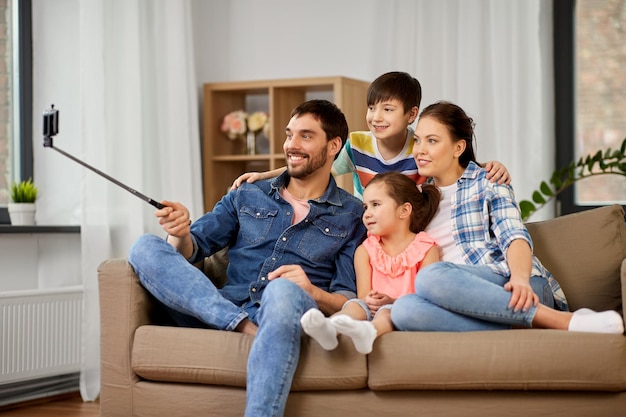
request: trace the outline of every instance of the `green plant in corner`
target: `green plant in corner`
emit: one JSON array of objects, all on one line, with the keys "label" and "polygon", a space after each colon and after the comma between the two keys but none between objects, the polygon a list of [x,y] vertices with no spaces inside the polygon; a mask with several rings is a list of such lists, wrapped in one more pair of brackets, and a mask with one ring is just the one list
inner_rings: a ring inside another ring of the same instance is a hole
[{"label": "green plant in corner", "polygon": [[31,177],[26,181],[14,182],[11,187],[10,194],[11,200],[15,203],[34,203],[37,197],[38,191],[37,187],[36,187],[33,182]]},{"label": "green plant in corner", "polygon": [[592,176],[613,174],[626,176],[626,137],[621,145],[620,149],[616,150],[606,149],[604,152],[600,150],[593,155],[589,155],[571,163],[567,167],[555,170],[550,179],[549,183],[545,181],[541,182],[539,189],[533,192],[532,197],[532,202],[527,200],[523,200],[519,202],[522,218],[525,222],[536,211],[558,195],[564,190],[578,181]]}]

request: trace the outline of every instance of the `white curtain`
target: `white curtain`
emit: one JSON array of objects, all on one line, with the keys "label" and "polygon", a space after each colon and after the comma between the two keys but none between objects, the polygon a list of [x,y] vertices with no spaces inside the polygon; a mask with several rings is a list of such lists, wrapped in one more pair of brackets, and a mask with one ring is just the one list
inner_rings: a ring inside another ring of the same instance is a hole
[{"label": "white curtain", "polygon": [[[380,16],[384,16],[388,26],[393,28],[392,35],[380,49],[391,49],[390,63],[411,73],[421,82],[423,90],[422,109],[438,100],[448,100],[457,103],[475,120],[477,139],[477,157],[480,162],[496,160],[504,163],[511,173],[517,200],[529,199],[542,179],[548,179],[554,165],[554,130],[552,48],[552,0],[396,0],[380,3]],[[543,209],[532,220],[538,220],[541,214],[550,216],[550,210]]]},{"label": "white curtain", "polygon": [[[80,129],[84,159],[116,179],[156,200],[167,199],[181,202],[189,208],[193,217],[202,214],[202,198],[198,112],[191,26],[191,9],[188,1],[146,0],[80,0]],[[99,319],[97,287],[97,267],[103,260],[114,257],[126,257],[132,241],[145,232],[162,233],[152,214],[156,209],[90,171],[84,170],[82,174],[82,197],[81,208],[82,270],[85,291],[81,383],[81,394],[84,400],[96,400],[100,389],[99,348]]]}]

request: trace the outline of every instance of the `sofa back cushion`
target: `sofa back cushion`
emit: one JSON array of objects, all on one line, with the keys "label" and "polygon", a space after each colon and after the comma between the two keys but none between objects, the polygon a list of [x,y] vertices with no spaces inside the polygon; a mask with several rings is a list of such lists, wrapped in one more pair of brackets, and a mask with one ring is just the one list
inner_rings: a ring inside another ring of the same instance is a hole
[{"label": "sofa back cushion", "polygon": [[526,225],[532,237],[535,254],[559,282],[567,298],[570,310],[586,307],[596,310],[614,310],[622,312],[622,301],[620,271],[621,263],[626,257],[626,229],[624,221],[624,211],[620,205],[607,206],[567,215],[544,221],[528,223]]}]

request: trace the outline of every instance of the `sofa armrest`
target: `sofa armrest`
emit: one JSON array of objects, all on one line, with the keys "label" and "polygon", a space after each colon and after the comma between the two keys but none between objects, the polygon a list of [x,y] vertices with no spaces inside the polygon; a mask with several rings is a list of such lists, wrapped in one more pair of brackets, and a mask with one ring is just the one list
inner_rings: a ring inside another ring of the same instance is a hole
[{"label": "sofa armrest", "polygon": [[98,268],[98,277],[100,308],[101,338],[101,391],[100,395],[101,415],[107,417],[132,415],[132,385],[139,379],[132,370],[131,363],[131,352],[135,330],[140,326],[153,323],[152,318],[158,307],[152,298],[141,285],[131,266],[126,259],[111,259],[101,263]]},{"label": "sofa armrest", "polygon": [[626,229],[624,221],[624,211],[622,206],[616,204],[565,215],[549,220],[525,224],[531,234],[534,246],[534,253],[559,282],[566,296],[571,311],[586,307],[598,311],[611,309],[622,312],[625,299],[623,297],[624,271],[622,262],[626,257]]}]

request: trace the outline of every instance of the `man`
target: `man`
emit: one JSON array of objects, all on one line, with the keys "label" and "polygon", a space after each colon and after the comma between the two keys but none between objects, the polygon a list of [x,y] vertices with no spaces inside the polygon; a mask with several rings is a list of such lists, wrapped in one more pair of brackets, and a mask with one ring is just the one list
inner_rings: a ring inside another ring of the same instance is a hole
[{"label": "man", "polygon": [[[361,221],[363,203],[338,187],[331,175],[331,165],[347,139],[348,127],[344,115],[334,104],[324,100],[311,100],[295,108],[286,129],[286,138],[283,146],[288,170],[277,178],[242,185],[222,198],[215,208],[190,225],[188,210],[179,203],[164,201],[165,208],[156,211],[157,218],[168,235],[167,240],[151,235],[141,236],[130,250],[129,259],[144,287],[169,308],[179,324],[235,331],[256,335],[248,360],[246,416],[282,416],[300,355],[301,317],[309,308],[318,308],[328,315],[338,311],[346,300],[356,296],[353,256],[355,249],[365,237],[365,229]],[[228,281],[223,288],[218,289],[192,264],[218,251],[229,245]]]}]

